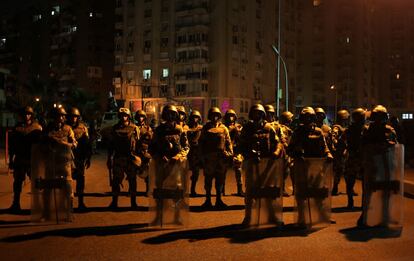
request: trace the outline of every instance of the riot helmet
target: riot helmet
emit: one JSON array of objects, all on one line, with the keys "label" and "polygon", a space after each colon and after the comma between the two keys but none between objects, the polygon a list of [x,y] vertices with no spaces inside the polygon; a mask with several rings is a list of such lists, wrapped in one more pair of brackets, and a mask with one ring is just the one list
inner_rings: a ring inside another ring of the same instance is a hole
[{"label": "riot helmet", "polygon": [[187,118],[187,114],[184,106],[176,106],[179,116],[179,120],[182,122],[185,122]]},{"label": "riot helmet", "polygon": [[299,118],[300,122],[305,125],[308,125],[315,122],[316,116],[315,112],[313,108],[308,106],[309,107],[305,107],[301,110]]},{"label": "riot helmet", "polygon": [[167,105],[163,108],[161,116],[162,120],[167,121],[165,122],[170,122],[177,121],[179,118],[179,114],[176,106],[174,105],[168,104],[170,105]]},{"label": "riot helmet", "polygon": [[371,116],[371,120],[378,123],[385,123],[388,121],[389,117],[389,115],[387,109],[382,105],[377,105],[372,109]]},{"label": "riot helmet", "polygon": [[119,107],[118,114],[118,118],[121,119],[125,116],[128,116],[129,119],[130,115],[130,110],[128,108],[122,107],[120,109]]},{"label": "riot helmet", "polygon": [[352,121],[353,122],[357,124],[364,124],[366,119],[366,110],[362,108],[358,108],[353,110],[351,115]]},{"label": "riot helmet", "polygon": [[260,104],[254,104],[256,105],[252,105],[249,111],[249,119],[255,121],[260,121],[266,118],[266,112],[264,106]]},{"label": "riot helmet", "polygon": [[222,115],[220,109],[217,107],[213,107],[209,109],[208,114],[208,119],[213,122],[216,122],[221,119]]},{"label": "riot helmet", "polygon": [[140,122],[145,121],[145,120],[147,117],[146,113],[144,113],[146,112],[142,110],[138,110],[135,112],[135,116],[134,117],[136,121]]},{"label": "riot helmet", "polygon": [[294,115],[290,111],[286,111],[282,113],[280,117],[280,123],[284,125],[290,125],[293,120]]}]

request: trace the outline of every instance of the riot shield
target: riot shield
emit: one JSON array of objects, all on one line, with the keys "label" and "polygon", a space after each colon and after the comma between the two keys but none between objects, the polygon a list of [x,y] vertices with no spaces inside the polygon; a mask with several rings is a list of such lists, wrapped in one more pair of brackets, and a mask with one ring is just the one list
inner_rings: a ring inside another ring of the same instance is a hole
[{"label": "riot shield", "polygon": [[295,214],[295,218],[298,224],[302,226],[313,227],[324,227],[330,224],[331,206],[331,195],[333,175],[333,168],[332,163],[323,158],[303,158],[301,159],[295,159],[293,168],[295,183],[295,197],[296,201]]},{"label": "riot shield", "polygon": [[245,182],[246,186],[246,218],[250,221],[250,225],[259,226],[269,224],[275,224],[279,225],[283,224],[283,218],[282,214],[283,210],[283,181],[284,159],[262,159],[258,162],[253,159],[245,162],[243,170],[246,178]]},{"label": "riot shield", "polygon": [[150,225],[163,227],[180,226],[188,226],[189,210],[189,195],[188,190],[189,168],[186,160],[182,162],[178,161],[165,162],[159,159],[153,159],[150,164],[149,171],[149,175],[150,189],[149,193],[150,207],[149,215]]},{"label": "riot shield", "polygon": [[404,169],[404,147],[401,143],[386,149],[380,149],[375,145],[370,145],[366,146],[364,154],[365,167],[364,180],[363,211],[363,217],[364,225],[371,226],[380,226],[398,227],[402,226],[403,216],[403,191]]},{"label": "riot shield", "polygon": [[33,222],[68,222],[72,221],[72,208],[71,204],[72,190],[71,165],[73,161],[73,155],[70,147],[60,144],[47,142],[38,144],[32,146],[31,167],[31,187],[32,193],[31,218]]}]

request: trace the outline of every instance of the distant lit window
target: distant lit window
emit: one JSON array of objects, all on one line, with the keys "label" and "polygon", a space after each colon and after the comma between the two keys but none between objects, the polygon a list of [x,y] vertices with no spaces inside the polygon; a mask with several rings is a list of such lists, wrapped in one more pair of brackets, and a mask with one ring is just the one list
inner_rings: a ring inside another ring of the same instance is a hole
[{"label": "distant lit window", "polygon": [[400,78],[400,74],[398,72],[395,77],[398,81]]},{"label": "distant lit window", "polygon": [[0,48],[4,48],[6,44],[6,38],[2,38],[0,41]]},{"label": "distant lit window", "polygon": [[55,6],[53,7],[52,8],[51,14],[52,16],[56,15],[60,13],[60,6]]},{"label": "distant lit window", "polygon": [[135,73],[133,72],[135,71],[127,71],[127,78],[128,82],[130,82],[134,80]]},{"label": "distant lit window", "polygon": [[89,15],[89,17],[93,17],[93,12],[90,12]]},{"label": "distant lit window", "polygon": [[72,32],[76,32],[77,30],[77,26],[73,26],[72,28]]},{"label": "distant lit window", "polygon": [[413,114],[414,113],[403,113],[402,115],[402,119],[406,120],[410,119],[410,120],[414,119]]},{"label": "distant lit window", "polygon": [[169,75],[169,69],[167,68],[163,68],[162,72],[162,76],[163,78],[167,78]]},{"label": "distant lit window", "polygon": [[40,14],[36,15],[34,15],[33,18],[34,23],[36,21],[38,21],[42,19],[42,15]]},{"label": "distant lit window", "polygon": [[143,72],[143,78],[146,79],[146,80],[151,78],[151,69],[144,69]]},{"label": "distant lit window", "polygon": [[350,43],[350,37],[347,37],[346,39],[346,43]]}]

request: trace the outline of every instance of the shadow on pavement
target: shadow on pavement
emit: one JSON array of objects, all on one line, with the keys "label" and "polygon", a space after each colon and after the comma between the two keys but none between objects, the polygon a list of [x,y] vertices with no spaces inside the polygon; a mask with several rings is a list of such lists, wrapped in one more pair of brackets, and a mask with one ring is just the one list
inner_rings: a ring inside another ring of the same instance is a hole
[{"label": "shadow on pavement", "polygon": [[[112,192],[105,192],[101,193],[93,192],[89,192],[87,193],[83,193],[84,197],[112,197]],[[129,197],[129,192],[122,191],[121,193],[120,191],[120,196],[124,196]],[[137,196],[141,196],[146,197],[146,193],[141,191],[139,192],[137,192]],[[77,194],[77,193],[75,193],[75,197],[79,196]]]},{"label": "shadow on pavement", "polygon": [[247,228],[240,224],[229,225],[210,228],[189,230],[172,232],[145,239],[141,242],[148,244],[162,244],[180,240],[186,239],[192,242],[203,240],[219,238],[229,238],[231,243],[244,244],[268,238],[283,237],[305,237],[319,230],[319,229],[308,230],[299,228],[292,224],[281,227],[253,228]]},{"label": "shadow on pavement", "polygon": [[82,209],[74,208],[74,213],[78,213],[80,214],[84,213],[97,212],[126,212],[130,211],[145,212],[149,210],[149,207],[139,206],[138,207],[133,209],[130,207],[120,207],[112,209],[113,208],[107,207],[89,207]]},{"label": "shadow on pavement", "polygon": [[402,228],[394,229],[387,228],[383,227],[352,227],[350,228],[342,229],[338,232],[340,232],[346,236],[347,240],[351,241],[362,242],[367,242],[370,240],[378,238],[386,239],[389,238],[396,238],[400,237],[402,232]]},{"label": "shadow on pavement", "polygon": [[8,209],[0,209],[0,214],[8,214],[17,215],[26,216],[31,214],[31,210],[29,209],[23,209],[19,211],[12,211]]},{"label": "shadow on pavement", "polygon": [[200,206],[190,206],[190,212],[199,212],[216,211],[226,211],[241,210],[245,209],[245,205],[230,205],[225,208],[215,208],[214,206],[210,208],[208,208]]},{"label": "shadow on pavement", "polygon": [[334,207],[336,208],[332,208],[331,211],[332,213],[336,213],[353,212],[360,212],[362,211],[362,207],[355,207],[351,209],[346,207]]},{"label": "shadow on pavement", "polygon": [[120,235],[144,233],[162,230],[155,228],[148,228],[148,223],[140,223],[138,224],[132,224],[109,226],[85,227],[60,229],[45,231],[37,232],[29,234],[10,236],[11,237],[2,238],[0,242],[13,243],[34,240],[41,239],[47,237],[52,237],[57,236],[62,237],[77,238],[87,236],[109,236]]}]

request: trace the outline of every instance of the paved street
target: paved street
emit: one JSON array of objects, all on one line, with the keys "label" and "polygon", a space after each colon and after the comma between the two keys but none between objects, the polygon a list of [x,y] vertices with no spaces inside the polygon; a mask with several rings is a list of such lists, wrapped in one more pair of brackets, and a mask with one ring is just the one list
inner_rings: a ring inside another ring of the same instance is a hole
[{"label": "paved street", "polygon": [[[224,201],[231,207],[224,211],[202,211],[199,207],[203,202],[203,198],[192,198],[190,202],[191,208],[191,224],[186,229],[160,229],[146,226],[148,200],[141,193],[137,201],[140,206],[137,212],[129,209],[129,198],[123,196],[120,200],[120,210],[115,212],[106,209],[110,202],[108,180],[105,165],[105,155],[102,153],[94,158],[91,169],[87,171],[86,196],[85,204],[89,207],[86,213],[75,213],[75,219],[73,223],[57,225],[30,224],[30,205],[29,182],[25,183],[22,206],[25,210],[22,215],[10,215],[4,210],[10,206],[12,198],[12,177],[3,170],[0,174],[0,256],[1,260],[147,260],[248,260],[398,260],[414,260],[414,199],[406,197],[404,201],[405,220],[402,232],[391,232],[384,229],[368,229],[360,230],[355,228],[356,221],[360,213],[359,210],[350,212],[345,210],[346,198],[343,179],[340,184],[342,194],[333,198],[333,219],[337,222],[326,228],[308,233],[292,228],[293,213],[290,211],[293,204],[293,197],[285,198],[285,210],[284,219],[287,227],[283,229],[266,228],[253,230],[242,230],[240,226],[244,212],[242,198],[234,196],[225,196]],[[233,173],[229,173],[226,190],[228,194],[236,193],[236,188]],[[360,205],[361,186],[358,182],[357,189],[358,195],[356,205]],[[201,178],[197,189],[198,193],[203,193],[203,181]],[[139,180],[139,191],[144,191],[144,182]],[[125,181],[123,191],[128,189]]]}]

